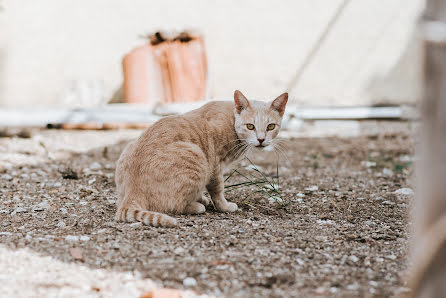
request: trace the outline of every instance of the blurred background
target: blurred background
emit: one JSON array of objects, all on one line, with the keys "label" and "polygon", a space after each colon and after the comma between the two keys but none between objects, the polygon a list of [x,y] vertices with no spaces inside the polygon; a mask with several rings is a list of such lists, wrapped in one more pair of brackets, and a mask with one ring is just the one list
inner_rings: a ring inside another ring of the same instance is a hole
[{"label": "blurred background", "polygon": [[420,95],[420,44],[414,36],[417,19],[424,6],[421,0],[390,0],[386,1],[364,0],[299,0],[269,1],[265,0],[221,1],[197,0],[190,1],[102,0],[0,0],[0,108],[57,107],[90,107],[125,99],[122,94],[123,74],[122,58],[133,50],[148,43],[142,36],[160,30],[164,32],[180,32],[186,30],[197,32],[203,37],[207,61],[206,99],[231,99],[235,89],[240,89],[250,98],[271,99],[285,91],[290,92],[291,103],[297,106],[357,106],[414,104]]}]

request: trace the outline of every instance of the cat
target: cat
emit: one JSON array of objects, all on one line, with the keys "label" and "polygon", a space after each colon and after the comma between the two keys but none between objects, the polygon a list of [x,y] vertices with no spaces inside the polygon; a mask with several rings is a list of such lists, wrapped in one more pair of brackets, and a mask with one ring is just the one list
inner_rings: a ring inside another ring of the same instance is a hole
[{"label": "cat", "polygon": [[[273,141],[279,132],[288,97],[286,92],[271,102],[250,101],[237,89],[234,94],[234,102],[210,102],[199,108],[185,114],[165,117],[146,129],[137,140],[128,144],[123,151],[117,163],[116,174],[116,184],[119,197],[117,201],[117,211],[114,220],[129,222],[137,221],[150,226],[174,227],[178,224],[174,218],[165,214],[200,214],[205,212],[205,208],[211,201],[218,212],[236,212],[239,206],[226,200],[224,196],[224,184],[223,169],[244,154],[246,150],[255,147],[261,149],[274,147]],[[202,195],[205,189],[210,195],[210,199]]]}]

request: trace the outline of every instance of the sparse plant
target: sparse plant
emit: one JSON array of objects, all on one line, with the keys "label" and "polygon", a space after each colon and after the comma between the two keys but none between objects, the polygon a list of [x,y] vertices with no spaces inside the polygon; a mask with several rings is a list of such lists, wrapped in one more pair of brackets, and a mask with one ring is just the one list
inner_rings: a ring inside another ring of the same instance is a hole
[{"label": "sparse plant", "polygon": [[[259,194],[263,196],[271,203],[275,203],[285,207],[286,203],[281,192],[280,186],[280,182],[279,169],[278,162],[276,165],[276,171],[275,175],[269,176],[263,172],[247,157],[243,158],[248,162],[250,167],[254,173],[243,173],[238,169],[233,169],[229,175],[225,179],[225,184],[232,178],[236,175],[242,178],[244,181],[236,183],[224,185],[225,192],[229,192],[235,189],[246,187],[251,187],[251,188],[242,200],[243,203],[249,198],[254,195]],[[254,186],[254,190],[252,187]]]}]

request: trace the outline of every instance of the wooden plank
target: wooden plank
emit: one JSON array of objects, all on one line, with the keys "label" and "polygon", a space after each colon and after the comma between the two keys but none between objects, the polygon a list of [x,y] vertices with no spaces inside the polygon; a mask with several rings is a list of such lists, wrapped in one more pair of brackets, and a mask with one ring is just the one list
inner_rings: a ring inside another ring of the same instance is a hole
[{"label": "wooden plank", "polygon": [[413,260],[414,264],[412,280],[413,297],[444,297],[446,290],[446,174],[446,1],[440,0],[428,0],[421,28],[425,42],[425,89],[424,98],[422,104],[422,127],[420,133],[419,153],[421,158],[417,168],[418,187],[415,202],[414,218],[415,232],[413,246]]}]

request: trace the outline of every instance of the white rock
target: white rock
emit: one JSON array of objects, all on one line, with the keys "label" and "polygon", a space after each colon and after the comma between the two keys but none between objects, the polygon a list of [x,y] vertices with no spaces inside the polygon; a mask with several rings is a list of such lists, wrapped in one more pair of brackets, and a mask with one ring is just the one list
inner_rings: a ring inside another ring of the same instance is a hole
[{"label": "white rock", "polygon": [[59,209],[59,211],[63,214],[67,214],[68,213],[67,209],[62,207],[62,208]]},{"label": "white rock", "polygon": [[81,241],[89,241],[90,239],[90,237],[83,235],[84,236],[80,236],[79,239]]},{"label": "white rock", "polygon": [[63,228],[67,226],[66,225],[64,221],[60,220],[56,226],[59,228]]},{"label": "white rock", "polygon": [[300,192],[299,193],[295,195],[300,198],[306,197],[304,196],[306,195]]},{"label": "white rock", "polygon": [[192,287],[197,285],[197,281],[193,278],[192,277],[188,277],[183,280],[183,285],[186,287]]},{"label": "white rock", "polygon": [[11,175],[7,174],[3,174],[2,177],[2,179],[4,179],[8,181],[12,180],[13,178]]},{"label": "white rock", "polygon": [[36,206],[38,207],[34,210],[41,209],[46,209],[50,208],[50,206],[47,200],[45,200],[43,201]]},{"label": "white rock", "polygon": [[278,203],[282,203],[283,201],[283,199],[279,197],[275,196],[271,196],[273,197],[269,197],[268,200],[270,204]]},{"label": "white rock", "polygon": [[96,178],[91,178],[93,179],[88,180],[88,184],[91,185],[95,182],[96,182]]},{"label": "white rock", "polygon": [[68,235],[65,237],[65,241],[75,242],[79,241],[79,236],[72,235]]},{"label": "white rock", "polygon": [[256,170],[261,171],[264,169],[260,166],[254,165],[249,165],[245,167],[246,170],[250,170],[254,171]]},{"label": "white rock", "polygon": [[0,236],[8,236],[13,234],[10,232],[0,232]]},{"label": "white rock", "polygon": [[130,227],[135,228],[143,226],[142,225],[142,223],[140,222],[133,222],[135,223],[131,223],[130,226]]},{"label": "white rock", "polygon": [[401,188],[399,189],[395,191],[394,190],[394,194],[401,195],[405,195],[409,196],[414,195],[414,193],[412,189],[408,188]]},{"label": "white rock", "polygon": [[347,285],[347,290],[355,290],[359,289],[359,284],[355,283],[353,284]]},{"label": "white rock", "polygon": [[102,168],[102,166],[97,162],[92,162],[94,163],[90,164],[89,169],[92,170],[98,170]]},{"label": "white rock", "polygon": [[307,191],[317,191],[318,190],[318,186],[315,185],[307,188],[304,189]]},{"label": "white rock", "polygon": [[88,205],[88,202],[84,201],[80,201],[79,204],[83,206]]},{"label": "white rock", "polygon": [[359,258],[354,255],[350,255],[348,258],[349,260],[355,263],[359,261]]},{"label": "white rock", "polygon": [[360,165],[363,165],[369,168],[372,167],[376,167],[376,162],[368,161],[364,161],[360,163],[362,164]]},{"label": "white rock", "polygon": [[53,184],[54,187],[58,187],[57,188],[62,186],[63,185],[59,182],[57,182]]},{"label": "white rock", "polygon": [[16,213],[27,212],[27,210],[25,208],[19,207],[15,209],[11,214],[11,215],[15,215]]},{"label": "white rock", "polygon": [[369,284],[370,285],[374,287],[377,287],[378,285],[379,284],[375,281],[370,281]]},{"label": "white rock", "polygon": [[174,251],[175,254],[180,255],[185,251],[185,249],[181,247],[177,247]]},{"label": "white rock", "polygon": [[393,171],[388,168],[384,168],[382,171],[382,174],[386,176],[391,176],[393,175]]}]

